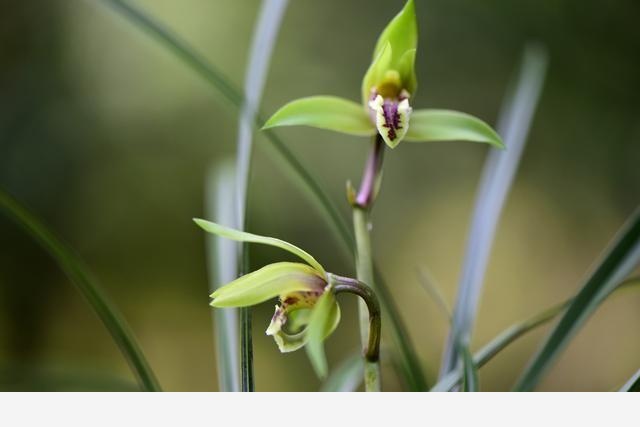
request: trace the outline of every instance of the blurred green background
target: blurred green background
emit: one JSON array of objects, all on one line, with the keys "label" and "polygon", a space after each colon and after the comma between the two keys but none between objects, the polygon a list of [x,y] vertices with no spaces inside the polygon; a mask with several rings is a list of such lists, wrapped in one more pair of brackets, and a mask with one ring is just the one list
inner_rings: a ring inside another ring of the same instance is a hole
[{"label": "blurred green background", "polygon": [[[130,322],[165,390],[216,390],[217,384],[205,262],[204,235],[190,220],[203,214],[204,176],[212,163],[235,154],[236,118],[217,93],[160,46],[97,0],[0,2],[0,185],[36,213],[81,254]],[[548,78],[515,184],[507,203],[494,246],[474,342],[476,349],[505,327],[571,295],[604,246],[640,199],[640,57],[639,2],[631,0],[614,2],[565,0],[521,1],[419,0],[418,106],[460,109],[493,123],[525,42],[535,40],[547,45],[550,55]],[[403,144],[387,156],[384,187],[374,215],[374,249],[430,378],[436,375],[448,323],[416,280],[416,267],[427,267],[452,304],[476,189],[487,147],[466,143]],[[101,323],[48,256],[5,217],[0,217],[0,384],[1,390],[128,389],[135,385],[126,364]],[[377,34],[402,5],[401,1],[292,0],[284,19],[264,95],[263,111],[270,113],[290,99],[313,94],[332,94],[359,99],[360,79],[366,69]],[[611,390],[627,379],[640,363],[640,295],[615,296],[588,322],[541,385],[541,390]],[[250,206],[251,231],[288,239],[313,253],[330,271],[348,275],[354,273],[322,219],[261,146],[269,142],[257,138]],[[136,3],[166,24],[241,85],[252,31],[260,5],[259,0],[144,0]],[[290,128],[278,132],[348,214],[343,192],[346,179],[358,181],[368,147],[366,140],[312,129]],[[282,356],[264,333],[274,307],[266,303],[254,312],[256,384],[258,390],[316,390],[319,386],[303,351]],[[480,372],[485,390],[507,389],[544,335],[541,330],[516,343]],[[326,345],[332,366],[358,348],[354,300],[343,299],[344,321]],[[281,258],[278,252],[257,248],[251,252],[255,268]],[[384,388],[397,391],[401,385],[388,365],[384,367]]]}]

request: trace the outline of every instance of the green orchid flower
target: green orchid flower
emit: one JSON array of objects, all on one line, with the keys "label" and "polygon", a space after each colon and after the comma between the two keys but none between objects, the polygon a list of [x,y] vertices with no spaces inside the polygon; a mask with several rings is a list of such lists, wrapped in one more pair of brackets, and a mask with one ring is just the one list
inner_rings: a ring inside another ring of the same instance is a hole
[{"label": "green orchid flower", "polygon": [[313,96],[292,101],[281,108],[265,123],[265,129],[283,126],[305,125],[360,136],[380,135],[388,147],[394,148],[402,141],[418,142],[458,140],[486,143],[503,148],[503,144],[498,134],[482,120],[461,112],[437,109],[425,109],[413,110],[411,103],[417,87],[415,64],[418,37],[414,0],[409,0],[399,14],[389,23],[380,36],[374,49],[373,60],[364,77],[362,85],[362,104],[334,96]]},{"label": "green orchid flower", "polygon": [[278,297],[280,301],[265,334],[272,336],[281,352],[290,352],[305,347],[314,368],[319,377],[325,377],[328,369],[322,342],[336,329],[340,320],[340,309],[333,290],[333,277],[338,277],[326,272],[320,263],[307,252],[290,243],[274,238],[261,236],[239,231],[200,219],[193,220],[206,231],[232,240],[269,245],[283,249],[301,258],[306,263],[292,262],[280,262],[268,265],[256,271],[247,274],[221,287],[211,294],[213,307],[244,307],[256,305]]}]

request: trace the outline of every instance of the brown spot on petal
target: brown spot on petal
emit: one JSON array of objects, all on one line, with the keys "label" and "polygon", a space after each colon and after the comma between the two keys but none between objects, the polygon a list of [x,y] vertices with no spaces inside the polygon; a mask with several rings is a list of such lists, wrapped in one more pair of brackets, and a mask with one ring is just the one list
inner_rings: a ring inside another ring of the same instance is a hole
[{"label": "brown spot on petal", "polygon": [[284,305],[292,305],[298,302],[298,298],[297,297],[289,296],[283,302]]}]

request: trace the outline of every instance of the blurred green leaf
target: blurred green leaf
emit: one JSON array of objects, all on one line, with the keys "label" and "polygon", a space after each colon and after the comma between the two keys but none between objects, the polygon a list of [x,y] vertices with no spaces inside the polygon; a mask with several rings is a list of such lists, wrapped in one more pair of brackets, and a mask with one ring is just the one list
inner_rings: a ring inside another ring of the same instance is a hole
[{"label": "blurred green leaf", "polygon": [[[527,333],[549,322],[565,311],[574,298],[555,305],[526,320],[512,325],[507,328],[474,354],[473,359],[477,367],[480,368],[486,364],[504,349],[521,337]],[[446,375],[429,391],[441,392],[450,390],[454,387],[462,380],[461,372],[453,370]],[[615,291],[640,286],[640,278],[626,280],[618,285],[612,292]]]},{"label": "blurred green leaf", "polygon": [[461,344],[460,351],[462,357],[463,373],[463,382],[462,391],[467,392],[475,392],[479,391],[478,380],[478,375],[477,368],[475,364],[467,346]]},{"label": "blurred green leaf", "polygon": [[[238,131],[236,149],[236,176],[235,195],[232,205],[236,207],[236,227],[244,231],[247,227],[247,209],[253,149],[253,135],[257,112],[263,92],[269,64],[283,17],[289,0],[262,0],[262,6],[254,29],[244,83],[244,98],[238,120]],[[242,391],[253,391],[255,387],[253,360],[252,331],[250,322],[252,314],[250,308],[241,308],[241,325],[240,329],[241,343],[241,357]],[[233,264],[238,273],[244,273],[248,271],[249,258],[249,249],[247,244],[240,245],[240,264]]]},{"label": "blurred green leaf", "polygon": [[128,324],[91,275],[81,259],[50,230],[32,214],[2,190],[0,190],[0,208],[34,238],[53,258],[93,309],[109,332],[127,361],[131,369],[136,376],[141,388],[146,391],[161,391],[160,386]]},{"label": "blurred green leaf", "polygon": [[44,366],[39,362],[38,365],[32,365],[14,364],[0,367],[0,392],[14,392],[18,391],[33,392],[136,392],[141,390],[138,384],[105,373],[103,369],[94,369],[88,370],[75,368],[71,369],[58,366]]},{"label": "blurred green leaf", "polygon": [[303,125],[360,136],[370,136],[375,134],[375,129],[368,115],[363,106],[347,99],[331,96],[313,96],[292,101],[283,106],[270,118],[264,126],[265,129],[282,126],[292,126]]},{"label": "blurred green leaf", "polygon": [[280,262],[265,266],[258,270],[244,275],[217,290],[211,295],[212,300],[211,305],[215,307],[243,307],[255,305],[276,297],[299,291],[322,291],[327,284],[316,270],[306,264],[286,262]]},{"label": "blurred green leaf", "polygon": [[452,320],[452,311],[444,296],[435,282],[431,274],[426,269],[422,268],[418,272],[418,280],[422,287],[432,299],[438,307],[445,318],[446,318],[449,324]]},{"label": "blurred green leaf", "polygon": [[326,378],[328,369],[323,342],[334,330],[339,320],[339,309],[332,291],[327,289],[319,298],[312,310],[306,332],[308,342],[306,346],[307,353],[314,369],[319,378]]},{"label": "blurred green leaf", "polygon": [[640,260],[640,208],[637,208],[607,250],[605,255],[590,275],[558,324],[553,330],[539,350],[534,356],[515,386],[515,391],[528,391],[533,390],[571,339],[593,312],[597,309],[600,304],[635,267]]},{"label": "blurred green leaf", "polygon": [[393,356],[394,366],[399,368],[398,372],[403,381],[405,386],[410,390],[415,392],[428,390],[428,384],[424,372],[417,354],[412,345],[411,337],[409,337],[407,328],[400,315],[400,311],[390,291],[390,288],[374,260],[373,263],[374,273],[375,291],[378,295],[383,312],[383,316],[385,328],[389,327],[388,330],[391,336],[393,343],[393,351],[397,353],[398,357]]},{"label": "blurred green leaf", "polygon": [[504,148],[504,145],[499,135],[487,124],[483,121],[475,117],[468,114],[450,110],[430,109],[415,110],[411,116],[405,140],[413,142],[452,141],[469,141],[474,142],[487,143],[500,148]]},{"label": "blurred green leaf", "polygon": [[619,392],[640,392],[640,368],[627,382],[624,386],[620,388]]},{"label": "blurred green leaf", "polygon": [[320,391],[325,392],[351,392],[356,391],[363,381],[364,369],[364,362],[361,354],[356,353],[346,359],[335,369],[331,372],[326,380],[323,384]]},{"label": "blurred green leaf", "polygon": [[458,363],[460,356],[457,352],[456,337],[467,343],[471,342],[475,322],[484,284],[484,278],[491,254],[491,249],[500,220],[500,215],[516,174],[543,86],[547,67],[547,53],[543,47],[531,44],[524,49],[518,72],[503,101],[498,122],[498,128],[509,150],[491,150],[486,158],[477,192],[475,204],[459,281],[457,295],[452,317],[452,326],[449,333],[441,361],[440,377],[453,370]]},{"label": "blurred green leaf", "polygon": [[[238,310],[231,308],[211,310],[217,368],[217,378],[220,392],[235,392],[240,391],[240,334]],[[231,225],[235,220],[236,174],[233,162],[225,159],[210,166],[205,182],[205,208],[206,216],[220,223]],[[210,294],[223,284],[231,282],[238,277],[238,244],[234,241],[210,233],[206,235],[207,270]]]},{"label": "blurred green leaf", "polygon": [[310,254],[296,246],[280,239],[262,236],[236,230],[232,228],[226,227],[216,223],[197,218],[193,221],[206,231],[229,239],[241,242],[254,243],[262,244],[277,247],[293,254],[301,258],[323,275],[326,273],[323,267]]}]

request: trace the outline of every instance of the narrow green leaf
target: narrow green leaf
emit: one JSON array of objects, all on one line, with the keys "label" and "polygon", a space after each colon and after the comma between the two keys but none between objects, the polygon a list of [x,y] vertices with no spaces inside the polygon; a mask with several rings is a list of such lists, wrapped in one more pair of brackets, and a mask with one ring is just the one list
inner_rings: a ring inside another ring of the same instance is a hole
[{"label": "narrow green leaf", "polygon": [[[535,329],[546,324],[565,311],[574,298],[571,298],[561,303],[557,304],[526,320],[510,326],[503,331],[478,351],[474,355],[473,360],[477,367],[481,368],[490,361],[503,350],[522,336]],[[429,391],[438,392],[448,391],[453,388],[462,380],[462,376],[459,371],[453,370],[446,375]],[[611,292],[615,291],[640,286],[640,279],[635,278],[624,281]]]},{"label": "narrow green leaf", "polygon": [[121,314],[109,300],[105,293],[93,278],[80,258],[51,231],[32,214],[2,190],[0,190],[0,208],[38,242],[53,258],[93,309],[109,332],[125,358],[143,390],[148,391],[160,391],[160,386],[129,326]]},{"label": "narrow green leaf", "polygon": [[96,368],[92,369],[81,369],[62,366],[45,366],[41,361],[34,365],[19,363],[0,366],[0,392],[121,392],[137,392],[142,390],[137,383],[114,376]]},{"label": "narrow green leaf", "polygon": [[462,357],[463,367],[463,385],[462,390],[465,392],[475,392],[479,391],[479,386],[477,368],[475,364],[467,346],[461,344],[460,351]]},{"label": "narrow green leaf", "polygon": [[[223,309],[211,310],[217,368],[217,378],[220,392],[235,392],[240,391],[240,339],[239,314],[236,308],[225,308]],[[206,216],[214,219],[220,223],[231,225],[236,221],[234,206],[236,199],[236,170],[232,161],[224,160],[211,165],[205,181],[205,208]],[[238,243],[234,241],[209,233],[206,238],[207,270],[210,294],[223,284],[231,282],[239,276],[238,269]]]},{"label": "narrow green leaf", "polygon": [[627,382],[624,386],[620,388],[619,392],[640,392],[640,368]]},{"label": "narrow green leaf", "polygon": [[267,129],[282,126],[309,126],[359,136],[370,136],[375,134],[375,128],[363,106],[352,101],[334,96],[313,96],[291,101],[278,110],[266,123],[263,128]]},{"label": "narrow green leaf", "polygon": [[475,117],[468,114],[450,110],[430,109],[415,110],[411,116],[405,140],[413,142],[454,141],[465,141],[487,143],[503,149],[504,145],[499,135],[487,124],[483,121]]},{"label": "narrow green leaf", "polygon": [[245,307],[255,305],[276,297],[299,291],[322,291],[327,284],[316,270],[306,264],[286,262],[282,262],[267,265],[256,271],[244,275],[211,293],[212,300],[211,305],[215,307]]},{"label": "narrow green leaf", "polygon": [[[236,159],[237,170],[235,190],[235,209],[237,217],[236,226],[243,231],[247,228],[247,201],[249,197],[254,125],[267,74],[269,64],[283,17],[289,0],[263,0],[253,35],[244,82],[244,97],[238,121],[238,131],[236,149],[237,154]],[[241,308],[241,355],[242,391],[253,391],[255,387],[253,361],[252,332],[250,323],[251,317],[250,308]],[[249,257],[249,246],[243,243],[240,247],[240,261],[238,272],[242,274],[248,271]]]},{"label": "narrow green leaf", "polygon": [[564,315],[539,350],[534,356],[515,386],[515,391],[528,391],[533,390],[572,338],[604,299],[616,288],[617,284],[627,276],[640,261],[640,208],[637,208],[607,250],[605,255],[595,269],[589,276],[584,285],[574,299]]},{"label": "narrow green leaf", "polygon": [[452,322],[441,361],[440,377],[455,369],[460,357],[456,350],[455,337],[460,337],[468,344],[471,340],[480,300],[483,290],[485,273],[490,259],[492,245],[500,220],[501,213],[517,171],[543,86],[547,64],[547,57],[545,49],[536,45],[528,45],[524,50],[518,72],[503,101],[498,122],[499,134],[503,136],[508,151],[490,150],[485,161],[478,189],[459,280],[456,302],[454,308]]},{"label": "narrow green leaf", "polygon": [[440,289],[436,284],[431,274],[425,269],[420,269],[418,272],[418,280],[422,287],[433,300],[449,323],[451,323],[452,317],[452,312],[450,307]]},{"label": "narrow green leaf", "polygon": [[331,372],[323,384],[320,391],[325,392],[351,392],[356,391],[363,381],[364,369],[364,362],[361,354],[356,353],[346,359],[335,369]]},{"label": "narrow green leaf", "polygon": [[262,244],[277,247],[298,256],[305,261],[323,275],[326,274],[324,269],[310,254],[296,246],[280,239],[262,236],[240,231],[212,222],[197,218],[193,221],[206,231],[217,235],[241,242],[254,243]]},{"label": "narrow green leaf", "polygon": [[393,294],[390,292],[390,288],[374,260],[374,285],[370,284],[378,295],[383,312],[383,316],[385,328],[389,326],[388,330],[391,336],[394,351],[397,351],[398,357],[392,357],[398,362],[394,365],[401,368],[398,372],[407,388],[412,391],[424,391],[429,387],[422,367],[420,361],[414,348],[406,326],[400,314],[400,310],[395,302]]},{"label": "narrow green leaf", "polygon": [[337,324],[336,317],[339,322],[339,308],[336,302],[335,297],[328,288],[320,297],[312,310],[306,334],[308,342],[306,346],[307,354],[318,377],[322,379],[326,377],[328,369],[323,343],[326,338],[335,328]]},{"label": "narrow green leaf", "polygon": [[393,18],[380,35],[375,47],[373,57],[376,58],[388,42],[391,46],[394,53],[391,62],[391,66],[395,68],[401,58],[407,51],[416,49],[418,40],[417,27],[417,23],[414,0],[408,0],[402,10]]}]

